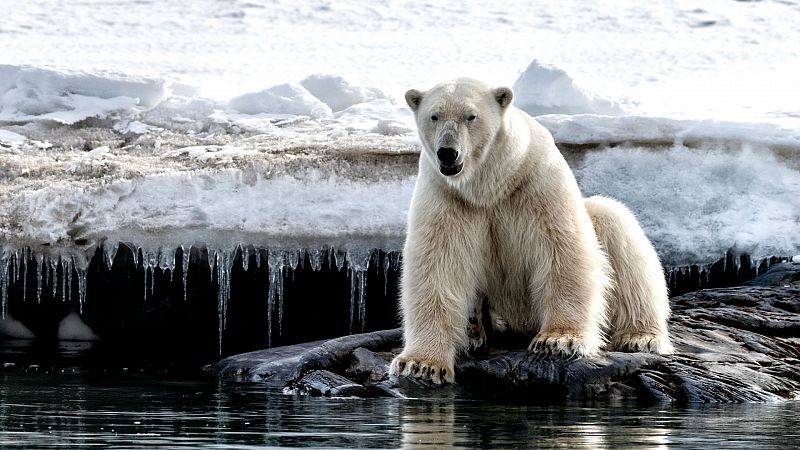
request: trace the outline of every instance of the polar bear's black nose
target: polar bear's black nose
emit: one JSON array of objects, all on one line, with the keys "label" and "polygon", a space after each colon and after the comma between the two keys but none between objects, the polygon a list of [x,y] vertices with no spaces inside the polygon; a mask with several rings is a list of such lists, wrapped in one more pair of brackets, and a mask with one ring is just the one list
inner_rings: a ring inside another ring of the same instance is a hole
[{"label": "polar bear's black nose", "polygon": [[458,153],[455,149],[447,147],[442,147],[437,150],[437,156],[442,165],[449,166],[453,166],[458,158]]}]

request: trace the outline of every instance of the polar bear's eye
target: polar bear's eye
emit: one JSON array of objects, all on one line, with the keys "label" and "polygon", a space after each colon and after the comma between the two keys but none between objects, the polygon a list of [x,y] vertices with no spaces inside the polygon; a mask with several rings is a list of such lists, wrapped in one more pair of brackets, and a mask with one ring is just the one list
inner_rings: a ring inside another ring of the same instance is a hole
[{"label": "polar bear's eye", "polygon": [[438,121],[438,116],[434,114],[434,115],[431,116],[431,120],[434,121]]},{"label": "polar bear's eye", "polygon": [[475,114],[471,114],[467,117],[467,121],[471,122],[475,120],[476,119],[476,115]]}]

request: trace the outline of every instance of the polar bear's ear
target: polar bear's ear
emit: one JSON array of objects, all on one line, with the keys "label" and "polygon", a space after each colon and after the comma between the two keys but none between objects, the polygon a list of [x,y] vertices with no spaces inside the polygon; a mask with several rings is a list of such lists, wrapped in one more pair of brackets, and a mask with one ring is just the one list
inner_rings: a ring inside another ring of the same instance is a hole
[{"label": "polar bear's ear", "polygon": [[506,108],[511,104],[513,97],[513,93],[511,89],[506,87],[498,87],[493,90],[493,93],[496,100],[502,108]]},{"label": "polar bear's ear", "polygon": [[420,105],[424,93],[415,89],[409,89],[405,94],[405,98],[408,105],[415,113],[417,111]]}]

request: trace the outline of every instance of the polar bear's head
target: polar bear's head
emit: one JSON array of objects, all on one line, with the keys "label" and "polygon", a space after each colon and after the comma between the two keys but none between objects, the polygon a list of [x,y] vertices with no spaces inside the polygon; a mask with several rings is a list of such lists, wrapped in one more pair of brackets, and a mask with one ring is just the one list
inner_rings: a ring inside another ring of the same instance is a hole
[{"label": "polar bear's head", "polygon": [[491,88],[478,80],[461,78],[437,86],[425,92],[412,89],[406,92],[405,98],[410,108],[414,111],[421,141],[423,145],[423,156],[436,166],[440,173],[447,177],[468,177],[471,172],[483,162],[503,123],[503,115],[511,103],[513,96],[511,89],[505,87]]}]

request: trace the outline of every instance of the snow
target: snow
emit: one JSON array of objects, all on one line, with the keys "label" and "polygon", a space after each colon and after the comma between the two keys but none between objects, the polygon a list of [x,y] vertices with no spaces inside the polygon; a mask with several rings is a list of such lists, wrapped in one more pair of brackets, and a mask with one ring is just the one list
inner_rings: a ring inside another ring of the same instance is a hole
[{"label": "snow", "polygon": [[375,100],[387,98],[378,88],[360,87],[353,86],[343,78],[339,76],[322,74],[316,74],[310,76],[299,83],[308,90],[311,94],[325,103],[335,112],[341,111],[356,104],[365,103]]},{"label": "snow", "polygon": [[136,77],[108,72],[88,72],[77,70],[55,69],[7,65],[0,65],[0,121],[13,122],[27,122],[39,120],[48,120],[66,124],[72,124],[90,117],[104,117],[114,112],[132,110],[135,106],[150,107],[159,103],[165,97],[165,83],[161,80]]},{"label": "snow", "polygon": [[285,83],[258,92],[245,94],[231,99],[228,103],[232,109],[245,114],[257,114],[261,113],[274,114],[303,115],[313,118],[330,118],[332,114],[331,108],[313,95],[301,85]]},{"label": "snow", "polygon": [[0,0],[4,16],[0,29],[3,45],[2,62],[9,64],[54,65],[88,70],[101,69],[142,76],[164,76],[198,89],[199,95],[221,100],[277,84],[300,81],[315,73],[335,74],[358,86],[372,86],[398,100],[409,86],[420,89],[460,76],[474,76],[495,84],[511,85],[533,59],[561,68],[587,90],[613,99],[632,98],[647,115],[741,121],[797,118],[800,95],[796,82],[799,51],[792,43],[800,41],[800,7],[794,0],[753,2],[666,0],[644,4],[620,0],[587,3],[579,0],[473,4],[454,6],[418,0],[377,0],[366,6],[355,0],[274,1],[267,4],[242,0],[177,2],[129,1],[54,4],[47,0],[28,0],[22,9],[12,0]]},{"label": "snow", "polygon": [[17,147],[24,143],[27,139],[26,137],[20,134],[11,131],[5,130],[0,129],[0,145],[2,145],[13,148]]},{"label": "snow", "polygon": [[627,112],[618,101],[596,95],[579,86],[563,69],[533,60],[513,85],[514,97],[513,104],[534,116],[546,114],[584,114],[621,115]]},{"label": "snow", "polygon": [[[370,3],[278,0],[267,6],[246,2],[88,2],[66,5],[30,0],[24,10],[0,0],[5,16],[0,28],[0,168],[0,241],[14,247],[51,245],[48,255],[82,255],[101,243],[131,242],[158,256],[160,249],[197,244],[229,252],[239,244],[270,245],[286,249],[332,245],[400,249],[419,151],[413,116],[402,99],[406,88],[426,89],[442,81],[464,75],[515,88],[515,104],[536,116],[562,148],[586,194],[605,193],[631,206],[667,263],[706,262],[733,246],[760,256],[797,253],[800,150],[800,93],[796,81],[798,50],[786,44],[800,39],[800,6],[791,2],[747,2],[670,0],[646,5],[616,1],[597,3],[551,1],[505,6],[481,3],[455,10],[417,1]],[[87,247],[73,253],[75,240],[87,240]]]},{"label": "snow", "polygon": [[353,105],[335,114],[335,118],[351,127],[367,130],[373,130],[381,134],[392,135],[410,133],[415,130],[413,113],[404,105],[401,106],[384,99]]},{"label": "snow", "polygon": [[676,119],[635,115],[615,116],[606,116],[590,114],[567,115],[554,114],[537,117],[537,120],[551,132],[557,142],[568,144],[600,144],[626,142],[655,143],[721,142],[726,141],[744,142],[772,146],[786,146],[800,150],[800,135],[797,128],[788,127],[773,123],[739,122],[712,120]]},{"label": "snow", "polygon": [[700,149],[677,145],[667,148],[627,147],[609,148],[585,153],[575,166],[575,173],[585,195],[601,194],[613,197],[623,202],[636,214],[648,236],[655,244],[663,261],[671,264],[682,264],[716,259],[723,249],[732,248],[758,256],[793,254],[800,246],[800,201],[800,174],[795,160],[794,167],[786,167],[775,153],[763,147],[745,145],[731,149],[706,144]]}]

